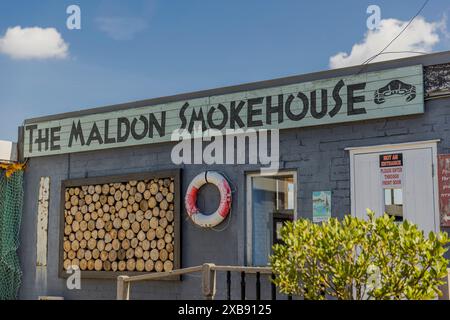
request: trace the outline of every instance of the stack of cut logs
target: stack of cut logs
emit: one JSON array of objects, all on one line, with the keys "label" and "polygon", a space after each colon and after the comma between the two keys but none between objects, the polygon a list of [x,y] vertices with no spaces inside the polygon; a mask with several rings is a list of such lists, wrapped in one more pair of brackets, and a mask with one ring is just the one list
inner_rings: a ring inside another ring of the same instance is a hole
[{"label": "stack of cut logs", "polygon": [[172,271],[174,264],[174,178],[166,178],[138,181],[131,181],[124,183],[115,183],[70,187],[65,189],[65,219],[63,253],[65,270],[74,265],[79,266],[80,270],[97,271],[123,271],[156,272]]}]

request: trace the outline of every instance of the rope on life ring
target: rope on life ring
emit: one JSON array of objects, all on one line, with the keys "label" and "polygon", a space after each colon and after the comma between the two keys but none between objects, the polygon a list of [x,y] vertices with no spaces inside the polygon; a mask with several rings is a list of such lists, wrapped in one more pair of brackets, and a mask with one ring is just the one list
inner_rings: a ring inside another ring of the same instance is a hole
[{"label": "rope on life ring", "polygon": [[[185,198],[185,205],[187,213],[193,222],[197,225],[204,228],[211,228],[221,223],[229,214],[231,205],[231,189],[228,182],[220,173],[213,171],[207,171],[199,174],[193,179],[188,187]],[[220,203],[218,208],[212,215],[206,215],[199,210],[197,206],[197,199],[199,188],[208,183],[214,184],[218,188],[220,195]]]}]

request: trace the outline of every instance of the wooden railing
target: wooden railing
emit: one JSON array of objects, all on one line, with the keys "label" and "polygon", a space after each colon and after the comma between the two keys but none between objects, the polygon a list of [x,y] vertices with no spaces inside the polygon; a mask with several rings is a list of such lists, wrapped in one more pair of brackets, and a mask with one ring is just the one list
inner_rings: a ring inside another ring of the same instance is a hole
[{"label": "wooden railing", "polygon": [[[162,280],[173,277],[186,275],[193,273],[202,273],[202,278],[201,286],[203,297],[208,300],[214,299],[216,292],[216,284],[217,272],[226,272],[226,299],[231,300],[231,274],[236,273],[240,274],[240,290],[241,300],[245,300],[246,296],[246,274],[252,274],[256,276],[255,294],[256,300],[261,300],[261,274],[273,278],[271,267],[254,267],[232,266],[220,266],[210,263],[206,263],[200,266],[191,267],[175,270],[169,272],[153,273],[135,276],[119,276],[117,280],[117,300],[130,300],[130,294],[131,284],[136,282]],[[271,299],[276,301],[277,295],[275,285],[271,282]]]},{"label": "wooden railing", "polygon": [[[185,275],[193,273],[202,273],[202,281],[201,285],[204,298],[210,300],[214,299],[216,292],[216,278],[217,272],[226,272],[226,299],[231,300],[231,274],[236,273],[240,274],[240,299],[245,301],[246,295],[246,274],[252,274],[256,275],[255,297],[257,301],[261,299],[261,275],[273,277],[271,268],[267,267],[253,267],[231,266],[219,266],[210,263],[206,263],[201,266],[190,267],[169,272],[153,273],[129,277],[130,276],[119,276],[117,280],[117,300],[130,300],[130,295],[131,283],[156,280],[161,280],[173,277]],[[450,300],[450,269],[449,267],[445,285],[440,287],[444,295],[438,299],[446,300]],[[275,285],[271,282],[271,300],[277,300],[277,293]],[[286,298],[292,299],[291,295]]]}]

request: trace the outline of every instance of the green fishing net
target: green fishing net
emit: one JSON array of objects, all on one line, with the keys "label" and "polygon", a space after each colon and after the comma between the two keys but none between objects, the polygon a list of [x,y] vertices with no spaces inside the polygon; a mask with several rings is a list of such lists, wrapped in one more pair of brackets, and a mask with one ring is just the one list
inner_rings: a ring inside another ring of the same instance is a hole
[{"label": "green fishing net", "polygon": [[22,273],[17,252],[19,245],[19,231],[21,222],[23,199],[23,171],[21,170],[15,172],[9,177],[6,176],[6,170],[0,170],[0,300],[7,300],[16,299],[21,282]]}]

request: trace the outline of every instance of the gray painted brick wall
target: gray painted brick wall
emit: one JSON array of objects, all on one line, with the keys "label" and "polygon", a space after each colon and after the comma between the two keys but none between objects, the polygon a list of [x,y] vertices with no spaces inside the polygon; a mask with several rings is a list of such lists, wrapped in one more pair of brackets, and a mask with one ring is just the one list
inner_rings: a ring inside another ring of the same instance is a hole
[{"label": "gray painted brick wall", "polygon": [[[34,299],[39,295],[61,295],[68,299],[90,298],[115,299],[116,282],[112,280],[82,280],[82,290],[65,290],[65,280],[57,278],[60,207],[59,198],[61,180],[67,179],[159,170],[176,168],[169,160],[171,143],[147,146],[31,159],[25,177],[25,202],[21,231],[20,259],[24,274],[20,298]],[[440,139],[437,153],[450,153],[450,100],[427,101],[425,115],[339,125],[282,131],[280,135],[280,149],[282,169],[295,169],[298,174],[298,216],[312,218],[312,192],[319,190],[332,190],[332,216],[342,217],[350,212],[349,155],[343,148],[350,147]],[[217,170],[226,174],[236,190],[233,196],[233,204],[230,223],[226,230],[219,232],[201,229],[193,225],[182,209],[182,266],[187,267],[209,262],[220,264],[245,265],[245,172],[258,170],[256,166],[249,165],[235,166],[218,166],[188,165],[182,167],[182,192],[184,196],[188,182],[197,174],[205,170]],[[48,251],[47,281],[42,280],[46,272],[37,273],[35,265],[36,257],[36,225],[38,184],[40,176],[51,176],[51,182]],[[162,282],[133,285],[132,297],[153,299],[176,298],[200,298],[200,280],[197,276],[187,276],[180,282]],[[214,208],[214,202],[204,200],[215,192],[210,189],[202,193],[200,201],[207,210]],[[224,285],[223,277],[218,280]]]},{"label": "gray painted brick wall", "polygon": [[[62,179],[79,178],[178,168],[170,162],[171,143],[160,144],[30,159],[25,176],[25,194],[22,224],[20,233],[21,243],[19,253],[23,274],[20,298],[35,299],[40,295],[54,295],[63,296],[67,299],[114,299],[116,295],[116,282],[112,280],[82,280],[82,290],[67,290],[64,279],[58,278],[58,264],[60,209],[59,197]],[[344,149],[348,147],[365,146],[439,139],[438,153],[450,153],[450,98],[427,101],[424,115],[412,116],[316,127],[280,131],[280,144],[281,169],[296,170],[298,183],[298,216],[312,218],[312,191],[332,190],[332,215],[341,218],[350,212],[350,175],[349,155]],[[232,210],[228,227],[222,232],[199,229],[188,220],[182,206],[182,267],[199,265],[205,262],[212,262],[217,264],[244,265],[246,260],[245,173],[260,169],[253,165],[220,166],[187,165],[181,167],[182,196],[184,195],[188,184],[198,173],[207,170],[216,170],[222,172],[230,179],[234,189]],[[192,299],[201,298],[200,275],[191,275],[178,282],[149,282],[132,286],[132,298],[147,299]],[[36,229],[38,186],[40,176],[49,176],[51,180],[48,243],[48,265],[45,270],[36,270]],[[210,189],[202,193],[199,202],[207,209],[212,209],[216,201],[207,201],[215,192]],[[225,275],[220,275],[218,279],[218,298],[224,297]],[[399,67],[405,65],[397,60],[375,68]],[[239,295],[239,279],[233,279],[234,297]],[[424,57],[422,63],[430,64],[449,61],[432,61],[436,58]],[[269,295],[271,290],[264,290],[264,295]],[[333,71],[333,77],[340,71]],[[411,64],[421,62],[416,59]]]}]

